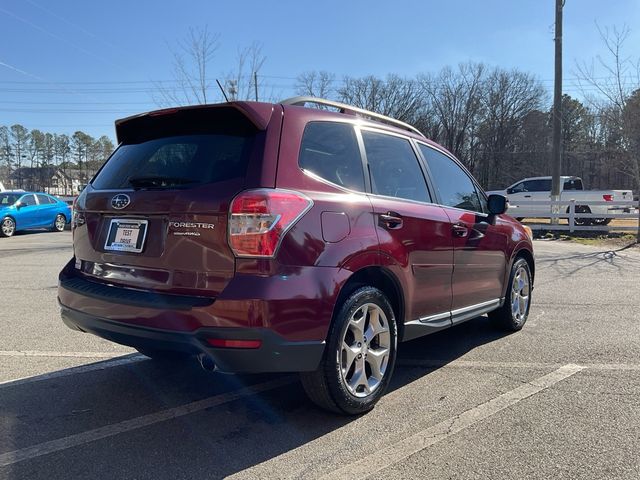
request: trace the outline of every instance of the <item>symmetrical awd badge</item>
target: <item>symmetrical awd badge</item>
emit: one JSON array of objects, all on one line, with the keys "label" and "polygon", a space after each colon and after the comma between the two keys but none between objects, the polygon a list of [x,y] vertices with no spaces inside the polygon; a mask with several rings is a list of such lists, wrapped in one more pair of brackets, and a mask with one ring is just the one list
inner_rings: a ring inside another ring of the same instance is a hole
[{"label": "symmetrical awd badge", "polygon": [[111,206],[115,209],[119,209],[117,210],[123,209],[129,205],[130,203],[130,198],[128,195],[124,194],[118,194],[113,197],[111,201]]}]

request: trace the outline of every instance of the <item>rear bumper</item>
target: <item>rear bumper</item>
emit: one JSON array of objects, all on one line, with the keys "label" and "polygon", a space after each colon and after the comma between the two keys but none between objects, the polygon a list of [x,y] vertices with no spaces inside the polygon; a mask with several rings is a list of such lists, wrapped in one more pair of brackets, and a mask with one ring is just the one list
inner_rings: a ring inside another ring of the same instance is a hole
[{"label": "rear bumper", "polygon": [[[196,355],[204,354],[214,362],[218,370],[229,373],[295,372],[316,370],[324,352],[325,341],[288,341],[271,330],[263,328],[203,328],[188,332],[181,332],[128,324],[91,315],[72,309],[61,304],[61,314],[63,322],[72,329],[93,334],[113,342],[132,347],[172,350],[186,352]],[[262,346],[254,349],[216,348],[206,343],[209,338],[241,340],[259,340]]]}]

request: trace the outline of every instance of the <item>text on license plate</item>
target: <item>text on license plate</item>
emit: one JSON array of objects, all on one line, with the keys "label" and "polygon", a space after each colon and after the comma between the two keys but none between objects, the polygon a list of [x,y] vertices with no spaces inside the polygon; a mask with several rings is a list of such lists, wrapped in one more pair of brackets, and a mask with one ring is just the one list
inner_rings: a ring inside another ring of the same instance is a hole
[{"label": "text on license plate", "polygon": [[148,224],[148,220],[116,219],[112,219],[110,225],[105,246],[105,250],[110,250],[132,252],[137,253],[141,252],[144,246]]}]

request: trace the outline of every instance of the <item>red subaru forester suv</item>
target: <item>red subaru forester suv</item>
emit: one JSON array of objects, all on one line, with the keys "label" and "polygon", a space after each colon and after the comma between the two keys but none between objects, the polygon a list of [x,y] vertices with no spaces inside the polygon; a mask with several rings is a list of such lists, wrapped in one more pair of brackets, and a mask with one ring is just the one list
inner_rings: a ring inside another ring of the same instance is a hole
[{"label": "red subaru forester suv", "polygon": [[494,194],[488,198],[470,174],[451,154],[407,124],[347,105],[309,97],[297,97],[277,104],[238,102],[160,110],[116,121],[118,148],[77,199],[73,222],[74,257],[60,273],[59,298],[64,322],[72,328],[133,347],[151,358],[197,357],[205,368],[225,372],[300,372],[304,389],[315,403],[326,409],[350,415],[370,410],[385,391],[393,371],[398,343],[437,331],[486,313],[503,328],[520,330],[528,317],[533,285],[534,260],[530,231],[505,214],[506,198]]}]

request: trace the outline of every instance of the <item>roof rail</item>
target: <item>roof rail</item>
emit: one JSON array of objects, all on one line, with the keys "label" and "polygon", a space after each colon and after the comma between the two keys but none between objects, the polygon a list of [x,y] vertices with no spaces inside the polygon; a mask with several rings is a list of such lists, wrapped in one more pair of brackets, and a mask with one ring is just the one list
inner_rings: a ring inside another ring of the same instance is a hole
[{"label": "roof rail", "polygon": [[336,108],[342,113],[350,112],[400,128],[409,131],[425,138],[424,134],[414,127],[404,122],[380,114],[339,102],[310,96],[297,96],[283,100],[279,103],[286,105],[303,106],[308,103]]}]

